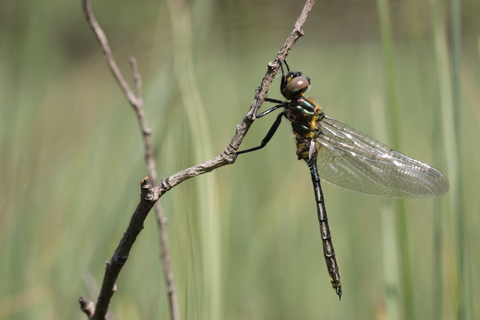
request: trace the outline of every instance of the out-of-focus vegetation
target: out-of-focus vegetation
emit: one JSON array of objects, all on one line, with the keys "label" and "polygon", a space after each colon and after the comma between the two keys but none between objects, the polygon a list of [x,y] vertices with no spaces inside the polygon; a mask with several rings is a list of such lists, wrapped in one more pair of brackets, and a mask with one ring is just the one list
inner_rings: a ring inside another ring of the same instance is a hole
[{"label": "out-of-focus vegetation", "polygon": [[[389,16],[379,10],[375,1],[318,1],[304,26],[305,33],[287,59],[292,69],[303,71],[312,79],[312,91],[328,115],[348,123],[385,142],[392,141],[389,102],[393,98],[400,109],[394,147],[443,171],[452,180],[451,192],[441,199],[403,201],[404,213],[394,213],[400,205],[323,184],[344,287],[341,303],[331,288],[323,260],[310,179],[305,163],[296,160],[291,130],[285,122],[266,149],[240,157],[235,164],[183,183],[161,199],[169,224],[173,268],[183,319],[452,319],[478,319],[480,288],[478,247],[480,231],[480,151],[478,147],[480,111],[480,6],[477,0],[461,2],[461,42],[454,42],[450,4],[433,1],[390,1]],[[81,294],[93,300],[97,297],[86,288],[101,284],[105,261],[110,258],[138,201],[139,182],[146,174],[141,139],[134,114],[107,69],[94,37],[83,16],[80,1],[1,1],[0,7],[0,319],[84,319],[76,301]],[[136,56],[143,78],[145,107],[155,144],[159,176],[164,177],[218,155],[227,145],[250,104],[267,66],[283,43],[304,4],[297,1],[116,1],[92,1],[93,8],[126,78],[132,79],[127,57]],[[169,312],[159,256],[158,234],[153,214],[147,222],[119,279],[111,308],[117,319],[166,319]],[[241,147],[256,146],[273,122],[274,115],[256,121]],[[380,16],[392,25],[391,38],[382,38]],[[390,61],[384,53],[386,43],[394,45]],[[279,99],[278,80],[269,95]],[[460,78],[451,77],[457,64]],[[445,5],[444,12],[436,12],[436,5]],[[452,104],[458,91],[460,104]]]}]

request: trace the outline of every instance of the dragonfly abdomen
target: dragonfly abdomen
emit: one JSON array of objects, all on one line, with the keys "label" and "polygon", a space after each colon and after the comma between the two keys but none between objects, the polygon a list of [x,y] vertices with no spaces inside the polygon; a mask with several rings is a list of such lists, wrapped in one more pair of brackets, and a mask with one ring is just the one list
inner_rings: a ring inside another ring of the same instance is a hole
[{"label": "dragonfly abdomen", "polygon": [[311,159],[306,161],[310,170],[315,195],[318,219],[320,226],[320,231],[323,247],[324,256],[329,274],[332,286],[335,290],[340,299],[341,298],[342,292],[339,269],[331,237],[326,208],[323,193],[321,188],[320,179],[316,162],[316,159]]}]

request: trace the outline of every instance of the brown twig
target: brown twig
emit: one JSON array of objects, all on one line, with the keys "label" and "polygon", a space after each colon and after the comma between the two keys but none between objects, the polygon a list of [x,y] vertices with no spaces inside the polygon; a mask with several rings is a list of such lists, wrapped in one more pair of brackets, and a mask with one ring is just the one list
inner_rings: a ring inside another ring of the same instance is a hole
[{"label": "brown twig", "polygon": [[295,24],[293,29],[281,49],[278,53],[274,61],[268,63],[268,67],[265,75],[260,85],[257,89],[254,99],[250,107],[241,124],[237,126],[235,134],[226,149],[217,157],[195,166],[181,171],[167,178],[162,180],[160,185],[156,187],[158,194],[162,195],[180,183],[188,179],[211,171],[218,168],[235,162],[235,152],[238,148],[253,122],[258,111],[267,96],[269,88],[281,64],[286,58],[289,52],[298,39],[303,35],[303,26],[316,0],[307,0],[302,11]]},{"label": "brown twig", "polygon": [[[86,18],[89,24],[93,30],[104,53],[104,57],[114,77],[117,81],[122,89],[127,99],[132,106],[137,116],[143,139],[145,152],[145,158],[152,185],[156,184],[158,178],[153,151],[153,145],[151,135],[151,131],[146,121],[141,90],[142,85],[141,76],[135,58],[130,58],[130,62],[133,72],[135,88],[135,94],[130,88],[128,84],[124,79],[114,59],[105,34],[101,28],[94,15],[89,0],[82,0],[83,7]],[[161,205],[158,201],[155,205],[155,209],[158,217],[162,263],[167,286],[167,290],[170,302],[171,320],[179,320],[180,318],[175,288],[169,255],[169,246],[167,228],[166,229],[167,220],[164,215]],[[103,310],[107,311],[110,299],[104,299],[100,293],[98,300],[94,319],[105,319],[105,314]],[[106,308],[99,308],[98,304],[105,304]],[[113,285],[110,290],[113,295]]]},{"label": "brown twig", "polygon": [[141,95],[141,79],[135,59],[130,60],[133,69],[136,93],[132,92],[122,75],[114,60],[105,35],[93,14],[89,0],[82,0],[84,10],[87,21],[92,28],[103,50],[105,59],[113,75],[123,90],[126,97],[136,112],[143,135],[145,148],[145,155],[150,176],[141,181],[141,200],[132,216],[130,223],[112,258],[107,264],[102,287],[96,305],[87,301],[83,297],[79,299],[82,309],[90,319],[97,320],[104,319],[112,296],[116,289],[115,283],[121,270],[127,259],[132,246],[143,227],[143,222],[154,205],[156,207],[162,248],[162,260],[170,302],[171,318],[175,320],[180,319],[168,252],[168,239],[166,227],[166,220],[157,201],[165,193],[185,180],[211,171],[215,169],[235,162],[235,153],[254,120],[255,116],[266,97],[270,86],[280,66],[297,40],[303,35],[302,27],[313,5],[316,0],[307,0],[303,9],[284,45],[278,53],[274,61],[270,62],[265,75],[257,90],[253,101],[241,124],[237,126],[235,134],[226,149],[218,156],[203,163],[181,171],[163,180],[154,188],[157,177],[151,139],[151,131],[148,127],[146,122]]},{"label": "brown twig", "polygon": [[121,270],[128,258],[131,249],[136,239],[136,238],[143,228],[143,224],[149,212],[157,201],[158,201],[159,197],[155,192],[150,178],[146,177],[141,182],[141,199],[120,242],[111,259],[106,265],[106,270],[99,296],[97,302],[92,320],[103,320],[105,318],[111,298],[116,290],[116,280]]}]

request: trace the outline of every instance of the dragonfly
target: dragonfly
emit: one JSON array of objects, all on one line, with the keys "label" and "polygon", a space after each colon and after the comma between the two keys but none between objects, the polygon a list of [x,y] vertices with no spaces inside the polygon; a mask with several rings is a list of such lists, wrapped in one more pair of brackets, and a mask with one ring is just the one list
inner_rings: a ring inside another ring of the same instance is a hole
[{"label": "dragonfly", "polygon": [[[259,146],[237,152],[238,155],[255,151],[264,148],[274,135],[284,117],[290,121],[296,141],[296,154],[299,160],[304,160],[308,166],[313,186],[324,256],[332,287],[341,300],[342,287],[339,269],[330,231],[324,197],[321,185],[321,180],[351,191],[375,196],[410,199],[435,198],[443,195],[449,190],[449,182],[445,175],[434,167],[394,150],[364,133],[342,122],[327,116],[313,97],[306,97],[305,92],[311,87],[311,80],[300,72],[291,71],[285,60],[281,65],[282,74],[280,90],[285,100],[266,98],[265,101],[277,104],[255,116],[261,118],[278,109],[282,109]],[[285,74],[283,64],[287,70]]]}]

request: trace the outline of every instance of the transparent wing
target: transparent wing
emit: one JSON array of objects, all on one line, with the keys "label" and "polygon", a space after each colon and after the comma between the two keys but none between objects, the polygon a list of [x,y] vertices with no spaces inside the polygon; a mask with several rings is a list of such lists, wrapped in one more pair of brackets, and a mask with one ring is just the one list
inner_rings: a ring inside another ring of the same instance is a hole
[{"label": "transparent wing", "polygon": [[320,173],[321,179],[340,187],[360,193],[395,198],[428,198],[441,196],[449,190],[449,184],[447,178],[438,170],[424,163],[391,149],[386,145],[351,127],[339,121],[325,116],[318,124],[320,129],[320,135],[316,140],[318,148],[318,157],[317,162]]}]

